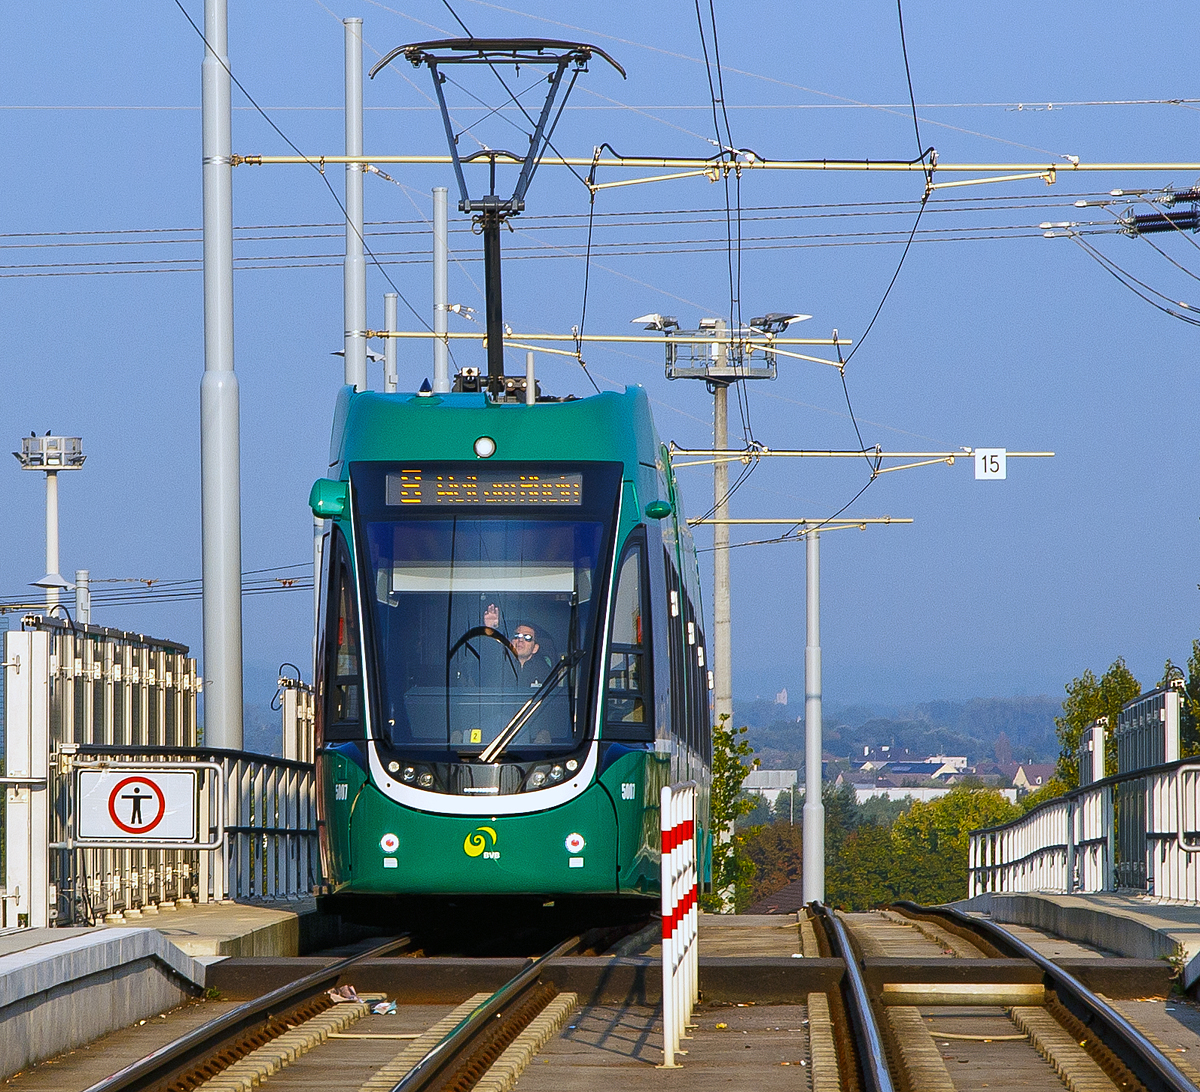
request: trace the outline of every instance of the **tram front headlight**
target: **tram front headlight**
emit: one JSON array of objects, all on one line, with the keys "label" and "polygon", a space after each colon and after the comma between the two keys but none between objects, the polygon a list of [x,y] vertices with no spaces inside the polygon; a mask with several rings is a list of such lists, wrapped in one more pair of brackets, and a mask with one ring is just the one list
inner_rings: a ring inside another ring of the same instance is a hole
[{"label": "tram front headlight", "polygon": [[578,768],[578,764],[577,760],[572,758],[567,760],[565,764],[567,771],[574,772]]},{"label": "tram front headlight", "polygon": [[530,778],[530,785],[534,788],[538,788],[545,784],[547,779],[546,771],[540,769],[535,769]]},{"label": "tram front headlight", "polygon": [[420,774],[418,780],[419,787],[428,788],[432,786],[434,781],[433,773],[426,771]]},{"label": "tram front headlight", "polygon": [[406,766],[402,773],[402,780],[407,783],[411,783],[415,779],[416,772],[413,766]]},{"label": "tram front headlight", "polygon": [[554,765],[550,771],[549,776],[552,781],[560,781],[564,775],[563,767],[559,765]]}]

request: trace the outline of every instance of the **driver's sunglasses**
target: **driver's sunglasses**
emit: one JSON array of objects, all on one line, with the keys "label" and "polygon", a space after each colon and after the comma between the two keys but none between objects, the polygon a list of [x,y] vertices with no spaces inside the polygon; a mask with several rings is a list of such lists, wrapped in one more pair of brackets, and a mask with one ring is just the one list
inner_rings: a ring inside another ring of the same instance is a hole
[{"label": "driver's sunglasses", "polygon": [[518,640],[532,642],[535,640],[535,635],[531,633],[515,633],[513,636],[513,640]]}]

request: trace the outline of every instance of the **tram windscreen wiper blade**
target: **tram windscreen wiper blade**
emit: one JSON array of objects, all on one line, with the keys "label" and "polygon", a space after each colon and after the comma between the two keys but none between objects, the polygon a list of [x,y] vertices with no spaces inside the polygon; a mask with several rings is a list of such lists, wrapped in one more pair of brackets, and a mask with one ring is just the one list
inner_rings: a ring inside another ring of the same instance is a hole
[{"label": "tram windscreen wiper blade", "polygon": [[479,761],[486,763],[493,762],[523,728],[549,694],[557,685],[565,671],[573,665],[574,656],[570,659],[563,657],[554,667],[536,692],[513,717],[499,734],[479,755]]}]

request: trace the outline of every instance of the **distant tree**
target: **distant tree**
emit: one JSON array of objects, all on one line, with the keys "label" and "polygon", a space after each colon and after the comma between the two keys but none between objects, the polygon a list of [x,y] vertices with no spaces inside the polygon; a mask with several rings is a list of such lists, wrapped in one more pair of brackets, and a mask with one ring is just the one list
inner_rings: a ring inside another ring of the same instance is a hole
[{"label": "distant tree", "polygon": [[710,820],[713,833],[712,866],[712,894],[701,897],[703,906],[710,911],[729,912],[740,898],[745,901],[755,865],[744,855],[745,838],[751,831],[734,831],[736,822],[754,808],[755,801],[742,792],[742,784],[746,776],[757,764],[750,743],[745,739],[746,727],[730,728],[728,715],[723,715],[713,729],[713,756],[711,769]]},{"label": "distant tree", "polygon": [[860,824],[872,823],[890,829],[896,819],[913,805],[913,799],[910,795],[894,801],[885,795],[868,799],[858,806]]},{"label": "distant tree", "polygon": [[773,808],[773,818],[775,822],[793,823],[798,826],[802,823],[802,809],[803,793],[790,788],[784,790],[777,796]]},{"label": "distant tree", "polygon": [[1187,668],[1187,680],[1185,685],[1181,718],[1181,753],[1184,758],[1200,754],[1200,640],[1193,640]]},{"label": "distant tree", "polygon": [[994,753],[995,761],[1001,765],[1006,765],[1012,761],[1012,747],[1008,735],[1002,730],[997,737],[994,744]]},{"label": "distant tree", "polygon": [[833,858],[827,860],[826,881],[826,903],[851,911],[868,910],[911,895],[907,874],[908,862],[897,859],[892,831],[886,826],[874,823],[863,823],[845,837]]},{"label": "distant tree", "polygon": [[1078,787],[1077,753],[1083,733],[1089,724],[1101,717],[1107,717],[1109,725],[1105,767],[1107,772],[1115,772],[1115,731],[1118,715],[1123,705],[1141,693],[1140,684],[1127,667],[1123,658],[1118,658],[1098,680],[1090,669],[1066,685],[1067,697],[1062,704],[1062,715],[1055,719],[1060,748],[1055,777],[1068,790]]},{"label": "distant tree", "polygon": [[1020,815],[1020,810],[996,790],[962,787],[956,787],[943,797],[927,802],[917,802],[897,819],[892,829],[892,839],[900,873],[908,883],[914,900],[925,903],[942,903],[965,897],[967,888],[969,831],[1006,822]]},{"label": "distant tree", "polygon": [[1018,806],[1023,813],[1027,813],[1045,800],[1054,799],[1070,791],[1068,787],[1056,774],[1036,790],[1028,793],[1020,799]]},{"label": "distant tree", "polygon": [[844,783],[841,787],[825,782],[822,793],[825,821],[826,861],[834,859],[838,848],[846,837],[859,825],[860,817],[855,791],[851,785]]},{"label": "distant tree", "polygon": [[754,864],[754,875],[749,885],[748,902],[756,902],[802,877],[802,834],[800,825],[792,826],[784,819],[762,827],[746,838],[744,850],[746,857]]},{"label": "distant tree", "polygon": [[741,831],[771,823],[774,819],[773,810],[765,796],[757,792],[743,792],[743,800],[749,804],[749,809],[735,820],[735,830]]}]

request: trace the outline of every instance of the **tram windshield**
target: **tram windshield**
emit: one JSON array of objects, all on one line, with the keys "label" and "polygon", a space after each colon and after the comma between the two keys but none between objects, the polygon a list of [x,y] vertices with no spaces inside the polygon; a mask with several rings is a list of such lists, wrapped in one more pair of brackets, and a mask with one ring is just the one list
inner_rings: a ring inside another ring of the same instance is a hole
[{"label": "tram windshield", "polygon": [[564,468],[444,463],[417,467],[358,462],[351,467],[362,546],[359,566],[369,584],[365,589],[377,707],[375,736],[384,746],[405,756],[436,762],[534,761],[576,749],[586,738],[605,575],[608,571],[621,464],[593,463]]}]

